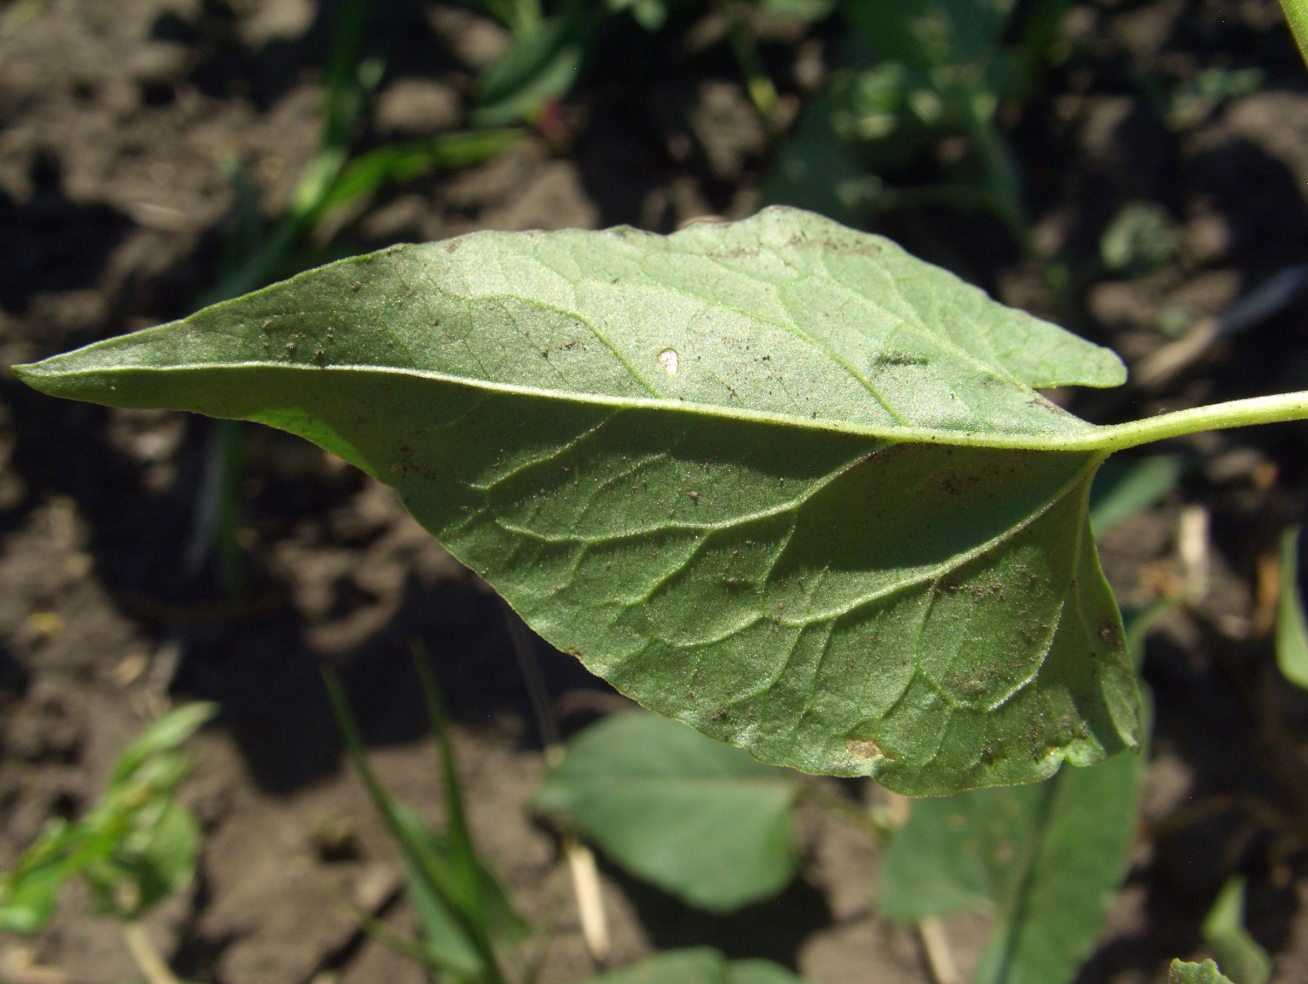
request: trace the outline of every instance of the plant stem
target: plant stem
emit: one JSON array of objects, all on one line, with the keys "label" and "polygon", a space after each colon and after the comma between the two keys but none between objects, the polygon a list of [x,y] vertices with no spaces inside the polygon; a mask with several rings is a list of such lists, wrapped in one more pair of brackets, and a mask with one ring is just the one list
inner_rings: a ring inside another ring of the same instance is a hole
[{"label": "plant stem", "polygon": [[957,970],[943,925],[937,917],[927,917],[918,922],[918,931],[932,976],[935,984],[962,984],[962,979]]},{"label": "plant stem", "polygon": [[121,924],[122,936],[136,963],[150,984],[181,984],[180,979],[176,977],[151,943],[141,924],[137,921],[126,921]]},{"label": "plant stem", "polygon": [[1297,392],[1234,401],[1169,413],[1141,420],[1101,428],[1094,446],[1105,451],[1116,451],[1174,437],[1206,431],[1296,420],[1308,418],[1308,392]]}]

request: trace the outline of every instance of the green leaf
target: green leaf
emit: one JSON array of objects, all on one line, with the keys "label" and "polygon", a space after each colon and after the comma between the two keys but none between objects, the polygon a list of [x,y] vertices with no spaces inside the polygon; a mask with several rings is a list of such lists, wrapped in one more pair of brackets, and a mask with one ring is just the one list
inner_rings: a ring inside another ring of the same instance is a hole
[{"label": "green leaf", "polygon": [[1183,962],[1175,958],[1169,968],[1168,984],[1234,984],[1231,980],[1221,973],[1216,963],[1211,960],[1205,960],[1202,964]]},{"label": "green leaf", "polygon": [[758,959],[743,959],[729,962],[724,984],[803,984],[803,980],[784,967],[768,960]]},{"label": "green leaf", "polygon": [[1177,250],[1176,224],[1165,207],[1156,202],[1134,201],[1123,206],[1105,229],[1100,241],[1100,256],[1105,267],[1110,271],[1135,277],[1149,273],[1171,261]]},{"label": "green leaf", "polygon": [[798,787],[783,771],[758,763],[738,749],[709,740],[681,724],[649,713],[614,715],[587,728],[569,742],[567,757],[548,774],[534,800],[540,809],[561,815],[626,870],[702,908],[722,913],[774,894],[792,879],[799,865],[790,810]]},{"label": "green leaf", "polygon": [[659,30],[666,21],[668,14],[667,5],[661,0],[607,0],[607,7],[614,13],[630,9],[634,18],[642,27],[651,32]]},{"label": "green leaf", "polygon": [[499,153],[521,139],[521,131],[512,129],[463,131],[410,141],[383,145],[350,161],[313,211],[318,219],[335,210],[369,197],[386,184],[411,181],[436,169],[455,169],[472,165]]},{"label": "green leaf", "polygon": [[890,917],[910,922],[964,908],[987,907],[998,913],[998,926],[976,979],[984,984],[1057,984],[1071,980],[1085,957],[1092,951],[1111,898],[1126,871],[1142,767],[1141,756],[1122,756],[1091,768],[1067,769],[1040,785],[970,791],[946,798],[916,802],[907,824],[892,840],[882,871],[878,906]]},{"label": "green leaf", "polygon": [[889,917],[908,923],[965,909],[1003,907],[1014,894],[1031,859],[1023,854],[1032,846],[1032,836],[1051,791],[1050,782],[1007,788],[966,791],[949,797],[916,801],[906,825],[894,836],[882,867],[878,907]]},{"label": "green leaf", "polygon": [[164,753],[176,750],[202,726],[218,713],[218,704],[197,702],[178,707],[153,723],[120,754],[109,782],[109,787],[114,788],[129,780],[138,769],[149,760]]},{"label": "green leaf", "polygon": [[836,0],[762,0],[760,6],[769,13],[778,16],[808,21],[820,21],[830,16],[836,6]]},{"label": "green leaf", "polygon": [[37,863],[29,863],[6,875],[0,883],[0,930],[26,935],[32,934],[43,928],[53,916],[57,907],[59,893],[65,884],[76,872],[56,856],[46,856]]},{"label": "green leaf", "polygon": [[1308,619],[1305,614],[1298,578],[1298,554],[1300,530],[1297,526],[1286,530],[1282,536],[1280,546],[1280,587],[1276,623],[1276,654],[1279,668],[1286,679],[1303,688],[1308,688]]},{"label": "green leaf", "polygon": [[846,0],[842,9],[852,29],[872,41],[884,57],[901,59],[927,67],[974,60],[999,42],[1017,0],[879,0],[875,3],[866,3],[861,0]]},{"label": "green leaf", "polygon": [[884,240],[793,209],[770,209],[735,225],[698,224],[667,238],[622,228],[602,232],[484,233],[339,262],[179,321],[14,370],[43,392],[120,406],[170,407],[258,421],[306,436],[397,488],[410,511],[458,557],[486,578],[540,634],[645,705],[772,762],[822,774],[867,775],[908,794],[943,794],[968,786],[1033,781],[1138,744],[1138,691],[1122,645],[1121,618],[1100,569],[1085,515],[1094,470],[1109,451],[1200,429],[1308,415],[1302,393],[1193,410],[1111,427],[1093,427],[1044,400],[1032,386],[1120,384],[1125,372],[1115,355],[989,297]]},{"label": "green leaf", "polygon": [[189,759],[177,750],[217,710],[216,705],[196,703],[179,707],[149,726],[120,755],[105,791],[91,810],[76,823],[53,823],[0,879],[0,928],[28,934],[41,928],[53,916],[62,884],[81,874],[87,878],[98,909],[133,919],[168,895],[182,888],[193,876],[199,848],[199,833],[191,813],[171,799],[174,790],[190,769]]},{"label": "green leaf", "polygon": [[664,952],[637,964],[588,979],[583,984],[803,984],[803,980],[781,966],[764,960],[747,960],[729,961],[718,951],[708,948],[693,948]]},{"label": "green leaf", "polygon": [[[529,935],[530,929],[514,908],[501,881],[480,857],[475,856],[474,863],[475,890],[450,893],[451,897],[461,900],[471,896],[477,899],[476,912],[468,911],[468,917],[485,928],[487,935],[497,943],[515,943]],[[405,845],[417,845],[418,867],[425,871],[431,870],[432,864],[439,865],[439,870],[462,874],[453,863],[448,836],[432,831],[412,810],[397,802],[395,807],[402,825],[406,829]]]},{"label": "green leaf", "polygon": [[1202,929],[1203,935],[1226,974],[1234,984],[1266,984],[1271,975],[1272,966],[1269,954],[1251,937],[1244,924],[1245,894],[1246,880],[1242,877],[1231,877],[1226,883],[1205,920]]},{"label": "green leaf", "polygon": [[131,878],[136,886],[136,912],[140,913],[189,884],[195,873],[201,840],[198,825],[190,812],[170,799],[163,799],[157,814],[123,841],[115,855],[114,861],[121,874]]},{"label": "green leaf", "polygon": [[[459,981],[478,982],[488,979],[490,971],[484,950],[468,931],[466,920],[460,917],[453,904],[446,884],[449,870],[448,857],[443,845],[412,811],[400,804],[393,804],[392,808],[399,826],[405,833],[396,839],[405,857],[406,885],[417,916],[422,948],[429,966]],[[430,875],[435,866],[448,873],[446,879],[436,879]]]},{"label": "green leaf", "polygon": [[1308,0],[1281,0],[1281,4],[1297,44],[1303,56],[1308,60]]},{"label": "green leaf", "polygon": [[487,69],[481,80],[481,101],[471,114],[471,121],[478,127],[505,126],[529,117],[545,103],[565,95],[576,82],[589,38],[606,12],[600,5],[570,0],[562,12],[545,20],[536,30],[518,39],[508,53]]}]

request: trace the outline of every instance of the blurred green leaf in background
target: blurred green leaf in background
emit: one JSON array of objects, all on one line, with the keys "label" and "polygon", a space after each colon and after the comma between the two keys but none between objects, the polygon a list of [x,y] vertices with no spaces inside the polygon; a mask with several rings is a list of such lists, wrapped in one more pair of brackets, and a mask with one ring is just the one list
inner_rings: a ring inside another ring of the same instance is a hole
[{"label": "blurred green leaf in background", "polygon": [[728,911],[777,893],[793,878],[799,866],[791,810],[799,787],[787,771],[757,762],[740,749],[705,738],[686,725],[644,712],[615,715],[588,727],[570,742],[565,759],[548,774],[534,800],[538,809],[558,815],[623,868],[698,907],[717,912]]}]

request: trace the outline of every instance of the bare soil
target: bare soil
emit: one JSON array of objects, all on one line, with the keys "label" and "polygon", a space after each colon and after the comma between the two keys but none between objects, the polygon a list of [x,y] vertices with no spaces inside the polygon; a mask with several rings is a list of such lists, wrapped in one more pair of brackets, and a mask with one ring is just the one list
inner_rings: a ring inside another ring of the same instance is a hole
[{"label": "bare soil", "polygon": [[[592,973],[555,839],[525,806],[545,766],[499,602],[409,519],[392,494],[312,446],[251,426],[240,541],[258,574],[248,598],[230,601],[213,567],[190,563],[212,424],[178,414],[110,411],[36,395],[0,374],[0,865],[9,863],[52,815],[75,816],[92,802],[117,752],[168,700],[218,700],[222,717],[199,739],[200,765],[184,791],[207,833],[195,887],[155,913],[148,930],[186,978],[228,984],[418,984],[420,970],[359,932],[347,902],[410,927],[396,855],[343,757],[317,673],[322,659],[341,665],[383,778],[400,797],[439,820],[434,760],[408,666],[408,639],[426,641],[457,723],[455,741],[475,835],[532,922],[556,929],[540,981],[555,984]],[[234,198],[224,169],[239,161],[275,215],[318,140],[321,71],[335,4],[295,0],[9,0],[0,4],[0,365],[7,366],[183,315],[218,277]],[[1012,126],[1041,243],[1074,256],[1080,332],[1114,345],[1134,365],[1168,342],[1167,321],[1216,314],[1267,277],[1308,257],[1308,79],[1272,0],[1102,0],[1074,5],[1064,31],[1079,46]],[[1130,875],[1081,983],[1161,981],[1169,958],[1204,953],[1198,925],[1229,873],[1249,875],[1249,926],[1276,958],[1276,982],[1308,981],[1308,699],[1275,676],[1268,636],[1269,562],[1281,530],[1308,505],[1303,424],[1197,438],[1185,445],[1194,465],[1166,502],[1118,527],[1103,544],[1104,563],[1125,607],[1142,607],[1185,574],[1177,548],[1182,512],[1200,506],[1209,523],[1207,596],[1164,620],[1150,638],[1145,672],[1158,704],[1144,810]],[[719,19],[691,17],[657,38],[615,20],[556,127],[483,165],[390,190],[336,225],[337,241],[354,250],[488,229],[596,227],[625,222],[665,233],[697,215],[745,216],[755,207],[775,143],[743,92]],[[860,834],[823,813],[803,813],[804,872],[780,898],[728,917],[708,917],[605,866],[603,885],[619,965],[661,948],[701,944],[784,962],[818,984],[913,984],[929,980],[916,937],[875,915],[877,852]],[[363,143],[461,126],[478,70],[505,48],[504,31],[465,9],[398,0],[383,7],[372,42],[389,60]],[[1299,299],[1218,348],[1166,389],[1107,402],[1065,393],[1073,409],[1101,422],[1224,398],[1308,387],[1308,305]],[[1049,315],[1054,303],[993,220],[926,208],[887,217],[880,229],[1015,303]],[[0,939],[0,979],[110,983],[136,974],[114,927],[71,896],[53,926],[34,940]],[[1110,278],[1094,265],[1099,236],[1114,211],[1134,198],[1165,203],[1180,228],[1177,259],[1140,280]],[[755,25],[784,98],[799,102],[829,40],[820,29],[764,20]],[[562,725],[570,731],[626,703],[569,658],[537,646]],[[1171,119],[1152,93],[1214,67],[1263,69],[1261,90]],[[985,941],[986,918],[966,915],[945,924],[959,964],[968,972]],[[878,795],[864,783],[831,784],[856,800]]]}]

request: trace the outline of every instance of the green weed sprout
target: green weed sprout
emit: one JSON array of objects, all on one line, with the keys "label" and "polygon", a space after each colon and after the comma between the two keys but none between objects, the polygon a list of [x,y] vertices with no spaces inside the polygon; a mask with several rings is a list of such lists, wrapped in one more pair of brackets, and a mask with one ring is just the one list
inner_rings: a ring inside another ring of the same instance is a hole
[{"label": "green weed sprout", "polygon": [[28,935],[44,927],[54,915],[63,886],[77,876],[86,880],[96,911],[117,918],[128,947],[150,984],[176,984],[176,978],[149,942],[139,921],[150,908],[191,882],[197,861],[200,836],[194,817],[173,798],[178,785],[190,770],[190,758],[181,751],[182,744],[217,712],[214,704],[196,703],[177,708],[155,722],[123,751],[99,801],[84,817],[76,821],[54,820],[11,870],[0,877],[0,929]]},{"label": "green weed sprout", "polygon": [[[413,660],[440,761],[440,781],[446,822],[444,831],[433,830],[411,809],[393,798],[379,782],[369,763],[362,738],[338,674],[329,665],[322,670],[331,705],[350,758],[403,857],[408,891],[421,929],[418,939],[407,938],[362,912],[356,914],[364,929],[381,941],[420,963],[442,984],[534,984],[541,970],[548,938],[514,975],[506,970],[503,951],[528,939],[531,929],[514,908],[500,879],[475,848],[466,817],[444,707],[424,651],[415,643]],[[586,980],[586,984],[804,984],[797,976],[766,960],[729,960],[708,947],[667,951],[637,964]],[[682,728],[696,744],[705,740]],[[733,748],[724,751],[739,756]]]},{"label": "green weed sprout", "polygon": [[499,879],[476,852],[467,822],[442,703],[425,656],[415,648],[414,663],[440,759],[441,786],[446,822],[444,832],[430,829],[415,812],[389,795],[371,769],[356,722],[337,673],[328,665],[323,672],[329,698],[350,758],[403,856],[408,890],[422,930],[419,940],[402,938],[367,917],[362,925],[382,940],[424,964],[433,973],[452,984],[507,984],[497,947],[522,941],[529,933],[529,927],[515,911]]}]

